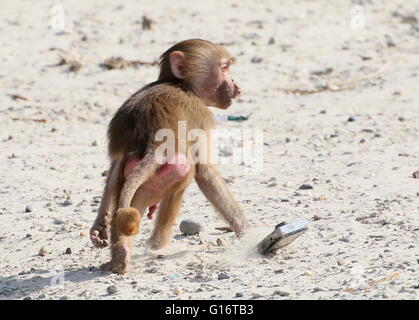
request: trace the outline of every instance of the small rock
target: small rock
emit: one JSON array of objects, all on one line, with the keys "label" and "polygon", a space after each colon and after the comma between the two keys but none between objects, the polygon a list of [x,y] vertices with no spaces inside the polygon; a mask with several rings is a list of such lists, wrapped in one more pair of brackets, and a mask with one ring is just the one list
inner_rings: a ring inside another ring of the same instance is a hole
[{"label": "small rock", "polygon": [[419,170],[415,171],[413,174],[413,178],[418,179],[419,179]]},{"label": "small rock", "polygon": [[27,296],[22,299],[24,300],[32,300],[32,297],[28,296]]},{"label": "small rock", "polygon": [[69,206],[73,204],[73,203],[70,199],[66,199],[62,204],[64,206]]},{"label": "small rock", "polygon": [[326,197],[324,196],[316,196],[312,199],[315,201],[321,201],[326,200]]},{"label": "small rock", "polygon": [[145,269],[145,272],[150,273],[157,273],[158,269],[157,267],[153,267],[151,268]]},{"label": "small rock", "polygon": [[202,224],[199,223],[190,219],[186,219],[181,222],[179,227],[181,232],[187,235],[193,235],[197,234],[202,231],[203,227]]},{"label": "small rock", "polygon": [[235,297],[243,297],[244,296],[243,293],[239,292],[238,291],[235,295]]},{"label": "small rock", "polygon": [[280,290],[276,290],[272,293],[275,295],[284,296],[289,296],[290,294],[288,292]]},{"label": "small rock", "polygon": [[228,184],[230,184],[234,183],[234,179],[228,178],[224,178],[224,181]]},{"label": "small rock", "polygon": [[313,276],[313,272],[309,270],[308,270],[304,272],[304,275],[307,276],[312,277]]},{"label": "small rock", "polygon": [[27,205],[25,209],[25,212],[32,212],[33,211],[33,207],[31,205]]},{"label": "small rock", "polygon": [[83,237],[87,237],[87,233],[85,232],[80,232],[80,236]]},{"label": "small rock", "polygon": [[306,190],[313,189],[313,187],[311,185],[307,184],[302,184],[299,188],[299,190]]},{"label": "small rock", "polygon": [[348,261],[344,259],[340,260],[336,263],[340,266],[343,266],[348,264]]},{"label": "small rock", "polygon": [[272,45],[275,44],[275,40],[272,36],[269,40],[268,45]]},{"label": "small rock", "polygon": [[220,273],[218,276],[218,280],[230,279],[229,278],[231,277],[225,273]]},{"label": "small rock", "polygon": [[350,242],[349,238],[347,237],[341,237],[339,240],[339,241],[346,242],[346,243]]},{"label": "small rock", "polygon": [[261,298],[264,296],[262,294],[256,293],[252,293],[252,298],[254,299]]},{"label": "small rock", "polygon": [[92,180],[93,179],[93,175],[89,174],[86,174],[84,177],[84,179]]},{"label": "small rock", "polygon": [[42,247],[39,252],[39,253],[40,256],[44,256],[48,254],[49,253],[47,249],[44,247]]},{"label": "small rock", "polygon": [[63,296],[59,298],[61,299],[59,300],[69,300],[71,299],[67,296]]},{"label": "small rock", "polygon": [[226,244],[226,240],[223,238],[217,238],[216,240],[217,246],[224,246]]},{"label": "small rock", "polygon": [[117,287],[114,285],[107,287],[107,292],[109,295],[114,294],[118,291]]},{"label": "small rock", "polygon": [[313,221],[317,221],[322,219],[322,217],[315,214],[316,215],[313,215],[312,219]]},{"label": "small rock", "polygon": [[251,63],[259,63],[263,61],[264,60],[260,57],[254,57],[251,59]]},{"label": "small rock", "polygon": [[72,252],[71,248],[67,248],[65,252],[65,254],[72,254]]},{"label": "small rock", "polygon": [[173,292],[175,295],[179,295],[183,293],[183,291],[181,287],[177,286],[174,290]]},{"label": "small rock", "polygon": [[64,221],[59,219],[55,219],[53,222],[54,224],[59,225],[66,223]]},{"label": "small rock", "polygon": [[355,120],[356,119],[352,116],[351,116],[346,120],[349,122],[354,122]]},{"label": "small rock", "polygon": [[91,145],[92,146],[97,146],[98,144],[96,140],[92,142]]}]

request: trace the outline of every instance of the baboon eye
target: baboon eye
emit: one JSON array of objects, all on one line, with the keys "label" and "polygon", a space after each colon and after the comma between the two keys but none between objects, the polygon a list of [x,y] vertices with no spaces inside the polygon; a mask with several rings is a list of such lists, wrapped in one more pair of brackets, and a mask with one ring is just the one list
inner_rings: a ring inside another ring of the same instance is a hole
[{"label": "baboon eye", "polygon": [[229,69],[230,65],[226,63],[223,63],[221,67],[223,72],[227,72]]}]

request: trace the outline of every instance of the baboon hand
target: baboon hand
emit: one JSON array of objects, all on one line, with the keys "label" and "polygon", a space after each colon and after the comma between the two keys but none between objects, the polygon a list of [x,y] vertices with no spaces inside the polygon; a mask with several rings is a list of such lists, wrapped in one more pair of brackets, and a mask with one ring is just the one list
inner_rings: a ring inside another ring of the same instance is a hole
[{"label": "baboon hand", "polygon": [[107,226],[103,223],[95,222],[91,229],[90,230],[90,239],[93,245],[98,248],[103,248],[108,246],[109,235],[109,231]]}]

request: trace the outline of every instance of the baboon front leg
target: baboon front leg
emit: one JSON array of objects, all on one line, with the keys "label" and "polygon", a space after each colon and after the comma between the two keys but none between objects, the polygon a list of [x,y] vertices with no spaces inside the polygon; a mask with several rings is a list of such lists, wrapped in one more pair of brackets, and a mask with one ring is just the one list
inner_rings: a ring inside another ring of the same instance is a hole
[{"label": "baboon front leg", "polygon": [[102,248],[108,246],[109,236],[109,226],[111,218],[112,212],[116,209],[117,185],[118,180],[121,168],[121,161],[113,161],[109,170],[107,179],[97,216],[94,223],[90,230],[90,238],[94,246],[98,248]]},{"label": "baboon front leg", "polygon": [[198,164],[195,173],[195,179],[199,188],[215,208],[230,225],[237,236],[241,236],[249,226],[249,224],[242,210],[229,191],[224,181],[216,170],[211,165],[203,164]]},{"label": "baboon front leg", "polygon": [[157,214],[154,230],[151,236],[147,243],[154,249],[158,249],[163,247],[169,243],[171,239],[172,235],[172,229],[176,219],[179,213],[182,204],[182,200],[185,188],[180,189],[175,192],[170,192],[164,197],[159,206],[159,210]]}]

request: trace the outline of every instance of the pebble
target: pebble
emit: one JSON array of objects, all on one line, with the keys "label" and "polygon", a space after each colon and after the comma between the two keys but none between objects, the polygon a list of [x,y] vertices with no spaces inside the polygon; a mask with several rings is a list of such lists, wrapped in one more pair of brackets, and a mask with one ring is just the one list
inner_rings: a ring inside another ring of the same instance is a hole
[{"label": "pebble", "polygon": [[202,232],[203,227],[200,223],[190,219],[186,219],[181,222],[179,227],[181,232],[187,235],[193,235],[198,234],[201,230]]},{"label": "pebble", "polygon": [[306,190],[313,189],[313,187],[311,185],[307,184],[302,184],[299,188],[299,190]]},{"label": "pebble", "polygon": [[307,276],[312,277],[313,276],[313,272],[308,270],[304,272],[304,275]]},{"label": "pebble", "polygon": [[259,63],[263,61],[264,60],[260,57],[254,57],[251,59],[251,63]]},{"label": "pebble", "polygon": [[252,298],[254,299],[261,298],[264,296],[262,294],[256,293],[252,293]]},{"label": "pebble", "polygon": [[72,254],[72,252],[71,248],[67,248],[65,252],[65,254]]},{"label": "pebble", "polygon": [[226,240],[223,238],[217,238],[216,240],[217,246],[224,246],[226,244]]},{"label": "pebble", "polygon": [[415,171],[413,174],[413,178],[418,179],[419,179],[419,170]]},{"label": "pebble", "polygon": [[114,285],[107,287],[107,289],[106,290],[109,295],[114,294],[118,291],[117,287]]},{"label": "pebble", "polygon": [[61,299],[59,300],[69,300],[71,299],[67,296],[63,296],[59,298]]},{"label": "pebble", "polygon": [[64,206],[69,206],[73,204],[73,203],[70,199],[66,199],[62,204]]},{"label": "pebble", "polygon": [[179,295],[183,293],[183,291],[181,287],[177,286],[174,290],[173,292],[175,295]]},{"label": "pebble", "polygon": [[313,221],[317,221],[322,219],[322,217],[315,214],[316,215],[313,215],[312,219]]},{"label": "pebble", "polygon": [[157,273],[158,269],[157,267],[153,267],[151,268],[145,269],[145,272],[150,273]]},{"label": "pebble", "polygon": [[87,233],[85,232],[80,232],[80,236],[83,237],[87,237]]},{"label": "pebble", "polygon": [[218,276],[218,280],[230,279],[229,278],[231,277],[225,273],[220,273]]},{"label": "pebble", "polygon": [[348,261],[344,259],[337,261],[337,263],[339,266],[343,266],[348,264]]},{"label": "pebble", "polygon": [[291,295],[289,294],[291,293],[284,291],[280,290],[276,290],[272,293],[275,295],[283,296],[283,297]]},{"label": "pebble", "polygon": [[49,253],[47,249],[44,247],[42,247],[39,252],[39,253],[40,256],[44,256],[48,254]]},{"label": "pebble", "polygon": [[235,295],[235,297],[243,297],[244,296],[243,293],[239,292],[238,291]]},{"label": "pebble", "polygon": [[355,120],[356,119],[352,116],[351,116],[346,120],[349,122],[354,122]]},{"label": "pebble", "polygon": [[230,178],[224,178],[224,181],[228,184],[233,184],[234,183],[234,179]]},{"label": "pebble", "polygon": [[93,175],[89,174],[86,174],[84,177],[84,179],[88,179],[89,180],[93,179]]},{"label": "pebble", "polygon": [[347,237],[341,237],[339,240],[339,241],[346,242],[346,243],[350,242],[349,238]]},{"label": "pebble", "polygon": [[31,205],[27,205],[25,209],[25,212],[32,212],[33,211],[33,207]]}]

